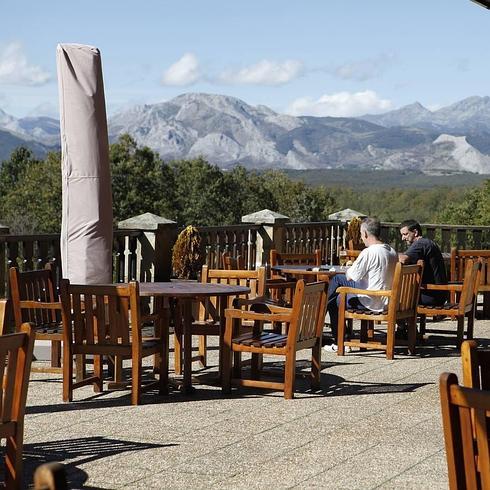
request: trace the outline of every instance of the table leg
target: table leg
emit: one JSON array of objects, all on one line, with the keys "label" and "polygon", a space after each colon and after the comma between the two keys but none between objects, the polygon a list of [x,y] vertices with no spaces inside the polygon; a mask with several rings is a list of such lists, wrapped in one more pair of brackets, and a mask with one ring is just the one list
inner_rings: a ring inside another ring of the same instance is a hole
[{"label": "table leg", "polygon": [[192,381],[192,337],[191,333],[192,319],[192,300],[186,298],[182,300],[183,320],[183,342],[184,346],[183,373],[183,381],[182,392],[187,394],[193,392]]}]

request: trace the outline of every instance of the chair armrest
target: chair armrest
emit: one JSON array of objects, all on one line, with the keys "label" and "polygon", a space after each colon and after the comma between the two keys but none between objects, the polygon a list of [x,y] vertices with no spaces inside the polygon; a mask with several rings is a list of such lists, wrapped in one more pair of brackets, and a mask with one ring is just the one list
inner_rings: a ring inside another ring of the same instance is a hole
[{"label": "chair armrest", "polygon": [[234,318],[244,320],[253,320],[275,322],[289,322],[291,319],[291,312],[288,308],[288,313],[256,313],[251,311],[247,311],[236,309],[225,309],[225,318]]},{"label": "chair armrest", "polygon": [[374,296],[391,297],[393,291],[389,290],[367,290],[348,287],[342,286],[344,287],[338,287],[336,291],[340,294],[361,294],[370,296]]},{"label": "chair armrest", "polygon": [[448,291],[458,291],[458,292],[462,291],[463,285],[461,284],[448,284],[444,285],[444,284],[439,285],[435,284],[427,284],[421,286],[421,289],[429,290]]}]

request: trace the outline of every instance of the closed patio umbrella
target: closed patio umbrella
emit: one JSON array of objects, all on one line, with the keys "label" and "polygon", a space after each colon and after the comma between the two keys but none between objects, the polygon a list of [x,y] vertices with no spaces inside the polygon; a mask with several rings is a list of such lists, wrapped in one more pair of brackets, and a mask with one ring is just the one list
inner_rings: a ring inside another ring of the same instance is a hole
[{"label": "closed patio umbrella", "polygon": [[107,123],[100,51],[94,47],[76,44],[59,44],[57,48],[57,62],[60,104],[60,115],[62,158],[62,212],[61,249],[63,277],[69,278],[72,283],[92,284],[112,282],[112,202]]}]

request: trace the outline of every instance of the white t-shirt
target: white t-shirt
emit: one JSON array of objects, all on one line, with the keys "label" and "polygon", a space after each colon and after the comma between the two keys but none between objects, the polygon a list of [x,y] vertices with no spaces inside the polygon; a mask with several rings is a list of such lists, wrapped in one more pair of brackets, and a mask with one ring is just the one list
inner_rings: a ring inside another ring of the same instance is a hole
[{"label": "white t-shirt", "polygon": [[[347,279],[359,282],[359,288],[373,290],[385,290],[391,288],[395,269],[398,260],[398,256],[394,249],[387,244],[374,244],[362,250],[358,257],[350,268],[346,272]],[[372,297],[365,295],[359,295],[359,300],[364,306],[373,311],[382,311],[388,302],[388,298],[380,297]]]}]

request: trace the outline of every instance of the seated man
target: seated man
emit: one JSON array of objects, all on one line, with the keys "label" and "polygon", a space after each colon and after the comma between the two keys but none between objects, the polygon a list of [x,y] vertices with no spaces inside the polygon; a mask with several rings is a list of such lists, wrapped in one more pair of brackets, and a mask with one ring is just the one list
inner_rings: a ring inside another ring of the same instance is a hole
[{"label": "seated man", "polygon": [[[339,274],[330,279],[328,291],[328,310],[330,317],[330,322],[334,339],[334,344],[325,346],[326,351],[336,352],[337,348],[338,310],[339,295],[336,291],[339,286],[345,286],[363,289],[378,290],[390,289],[392,284],[394,272],[398,258],[397,254],[393,248],[381,241],[380,236],[381,225],[377,218],[365,218],[360,225],[361,238],[366,248],[361,251],[358,257],[347,271],[345,276]],[[349,307],[365,309],[378,312],[382,311],[387,303],[388,298],[376,297],[371,297],[367,295],[347,295],[347,302]]]},{"label": "seated man", "polygon": [[[424,261],[424,268],[422,280],[422,284],[447,284],[447,279],[446,268],[442,254],[436,243],[429,239],[422,236],[422,230],[420,224],[414,220],[405,220],[400,225],[400,231],[402,240],[406,242],[409,246],[405,253],[399,253],[399,259],[402,264],[414,264],[420,259]],[[439,306],[444,304],[448,299],[448,291],[421,290],[419,304]]]}]

